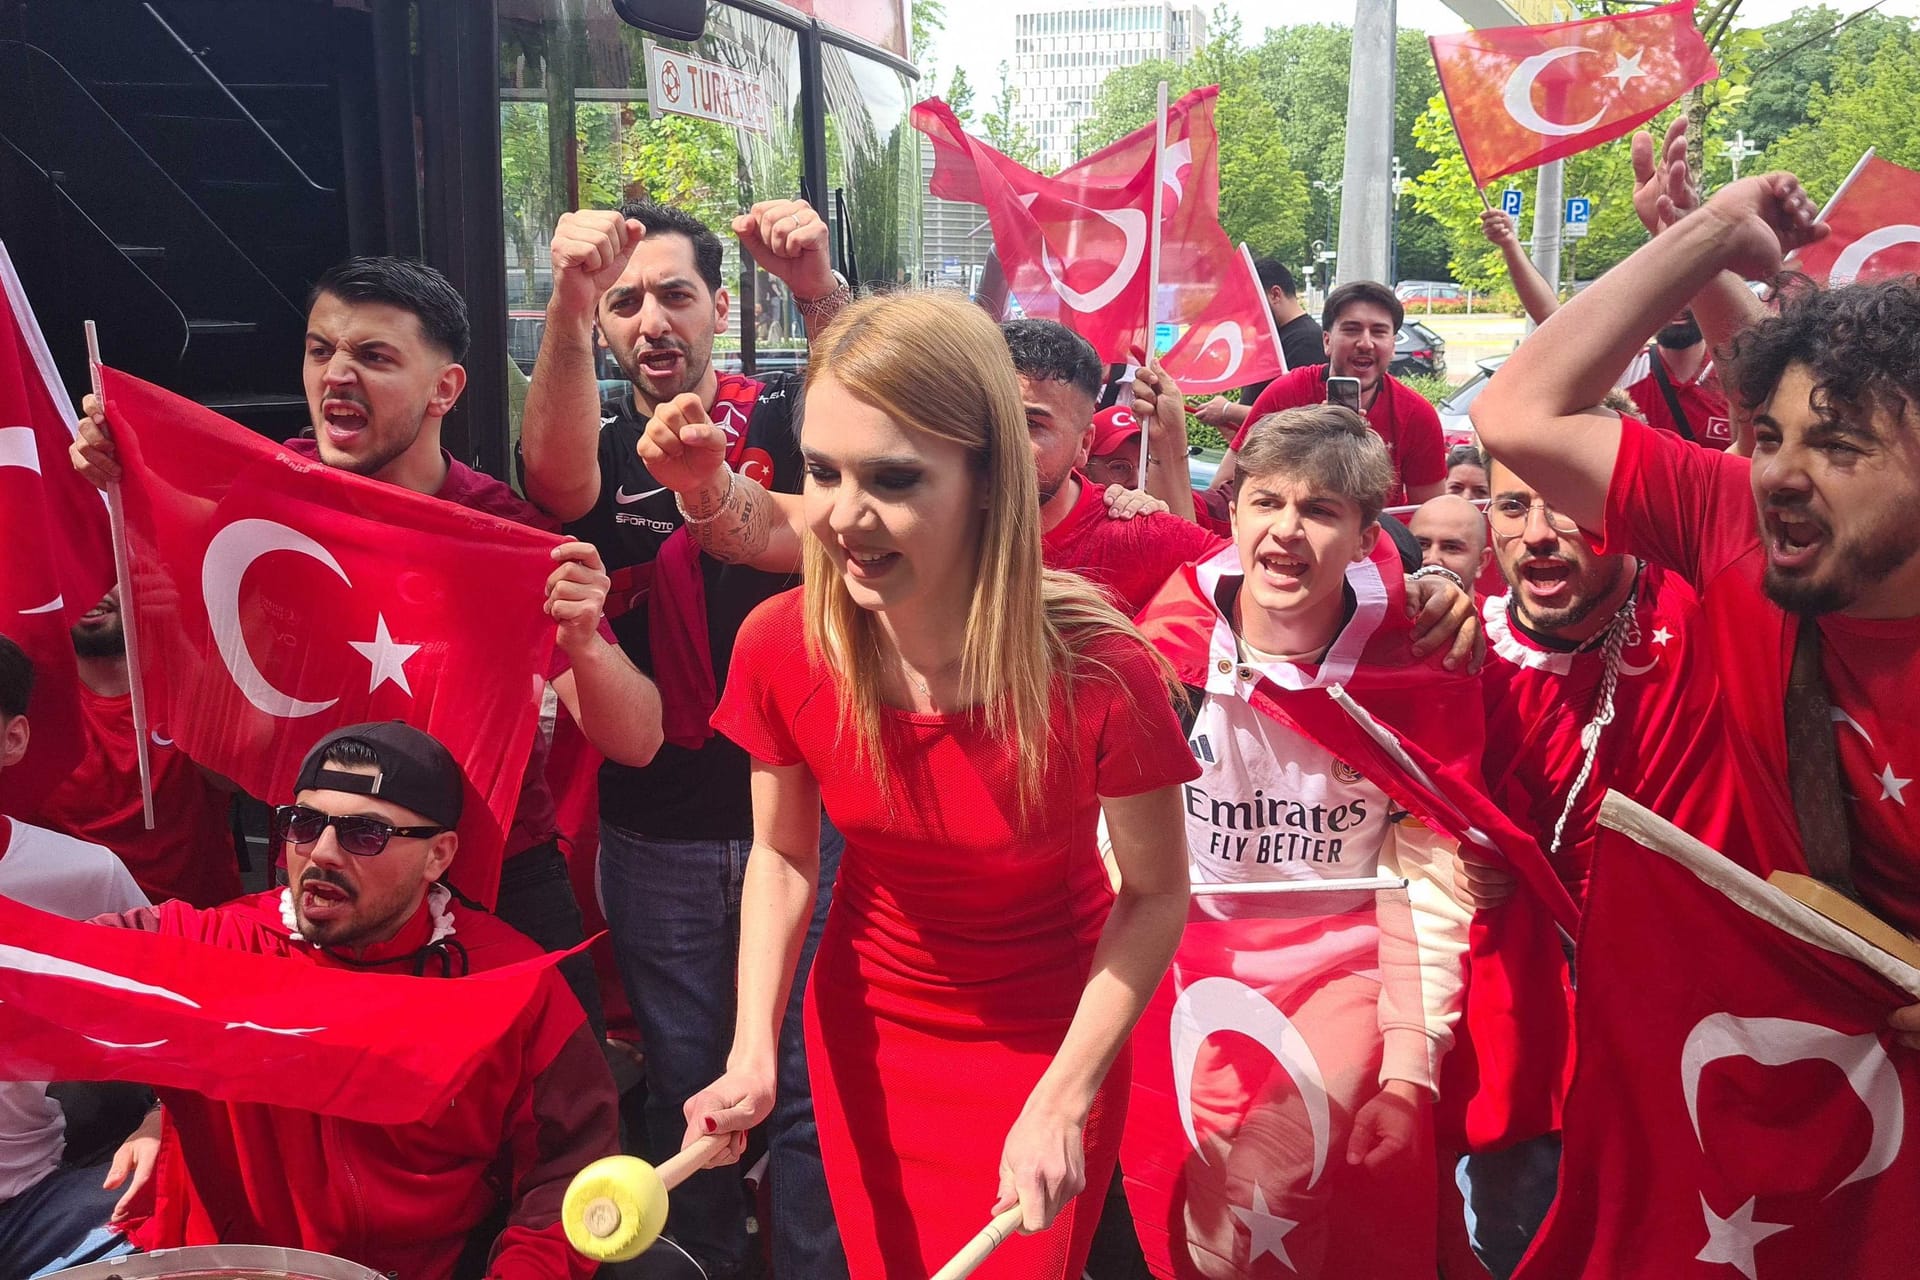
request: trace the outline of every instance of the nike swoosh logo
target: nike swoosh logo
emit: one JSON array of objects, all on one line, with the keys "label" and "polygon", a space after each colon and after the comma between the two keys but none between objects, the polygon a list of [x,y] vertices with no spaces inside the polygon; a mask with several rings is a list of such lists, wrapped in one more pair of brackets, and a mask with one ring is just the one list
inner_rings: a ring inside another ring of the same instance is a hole
[{"label": "nike swoosh logo", "polygon": [[629,495],[622,486],[617,488],[615,498],[616,502],[623,505],[631,504],[665,491],[665,486],[660,487],[640,493]]}]

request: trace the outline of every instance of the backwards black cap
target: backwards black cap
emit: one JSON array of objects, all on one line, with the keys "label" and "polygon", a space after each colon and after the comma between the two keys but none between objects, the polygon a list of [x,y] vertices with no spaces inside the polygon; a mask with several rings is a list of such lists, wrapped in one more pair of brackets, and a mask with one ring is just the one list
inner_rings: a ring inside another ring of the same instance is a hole
[{"label": "backwards black cap", "polygon": [[[332,790],[373,796],[413,811],[439,825],[450,828],[457,826],[462,812],[464,775],[458,763],[442,743],[425,733],[398,720],[350,725],[326,735],[305,755],[293,790]],[[329,747],[348,740],[366,747],[376,757],[377,773],[371,774],[345,772],[324,762]]]}]

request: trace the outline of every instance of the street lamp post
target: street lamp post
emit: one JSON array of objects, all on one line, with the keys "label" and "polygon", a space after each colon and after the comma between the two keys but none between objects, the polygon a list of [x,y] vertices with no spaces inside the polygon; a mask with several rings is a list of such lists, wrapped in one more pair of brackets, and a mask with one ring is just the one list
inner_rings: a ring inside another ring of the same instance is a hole
[{"label": "street lamp post", "polygon": [[1389,284],[1398,284],[1398,269],[1397,220],[1399,203],[1405,187],[1404,168],[1400,157],[1395,154],[1392,158],[1393,179],[1392,184],[1393,204],[1389,227]]},{"label": "street lamp post", "polygon": [[1760,155],[1760,150],[1754,142],[1746,137],[1743,130],[1737,130],[1735,135],[1721,146],[1721,154],[1730,162],[1733,182],[1739,181],[1742,161]]},{"label": "street lamp post", "polygon": [[1343,180],[1314,180],[1311,186],[1324,193],[1327,215],[1327,230],[1326,245],[1334,244],[1335,202],[1343,185]]}]

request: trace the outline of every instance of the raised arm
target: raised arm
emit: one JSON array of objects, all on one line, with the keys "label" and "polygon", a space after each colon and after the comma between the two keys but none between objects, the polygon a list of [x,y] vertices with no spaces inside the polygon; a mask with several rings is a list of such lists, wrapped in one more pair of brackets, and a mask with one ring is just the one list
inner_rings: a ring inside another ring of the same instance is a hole
[{"label": "raised arm", "polygon": [[1549,503],[1591,531],[1601,527],[1621,430],[1618,419],[1596,408],[1621,372],[1667,319],[1685,307],[1709,280],[1725,269],[1744,277],[1768,277],[1779,269],[1784,252],[1824,235],[1813,205],[1791,174],[1772,173],[1725,187],[1696,212],[1679,220],[1564,306],[1519,347],[1472,405],[1471,416],[1484,447],[1532,485]]},{"label": "raised arm", "polygon": [[1558,309],[1559,303],[1546,281],[1525,253],[1520,243],[1513,219],[1503,211],[1489,209],[1481,213],[1481,226],[1484,236],[1500,250],[1519,299],[1530,318],[1537,324],[1543,323]]},{"label": "raised arm", "polygon": [[797,573],[806,530],[799,495],[771,493],[751,478],[728,469],[725,460],[726,439],[720,428],[712,424],[698,396],[689,392],[659,407],[638,444],[639,454],[653,478],[674,492],[691,536],[706,554],[725,563],[742,564],[774,573]]},{"label": "raised arm", "polygon": [[1145,431],[1148,446],[1149,466],[1143,478],[1144,491],[1166,503],[1171,513],[1184,520],[1194,521],[1194,500],[1188,459],[1185,400],[1177,383],[1152,360],[1137,367],[1132,387],[1132,412]]},{"label": "raised arm", "polygon": [[617,281],[644,232],[639,222],[612,211],[587,210],[563,214],[549,246],[554,279],[542,339],[528,391],[522,422],[521,449],[527,498],[554,517],[566,522],[586,515],[598,500],[601,484],[598,454],[600,407],[594,352],[596,308],[602,295]]},{"label": "raised arm", "polygon": [[554,681],[555,691],[592,745],[611,760],[632,767],[644,766],[651,760],[663,740],[661,699],[656,685],[601,631],[605,600],[611,582],[596,548],[586,542],[568,541],[553,549],[556,567],[547,584],[547,612],[556,622],[556,644],[567,656],[571,667]]}]

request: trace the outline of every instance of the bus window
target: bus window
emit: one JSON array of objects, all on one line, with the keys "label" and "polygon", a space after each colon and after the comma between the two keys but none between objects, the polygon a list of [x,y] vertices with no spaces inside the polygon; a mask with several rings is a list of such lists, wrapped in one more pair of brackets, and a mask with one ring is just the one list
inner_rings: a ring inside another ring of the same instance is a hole
[{"label": "bus window", "polygon": [[841,198],[832,199],[831,217],[836,237],[843,237],[863,285],[883,288],[913,283],[919,276],[921,204],[925,180],[921,167],[921,136],[908,122],[908,112],[918,97],[914,83],[895,66],[827,41],[823,50],[828,186],[844,196],[846,228],[842,226]]}]

